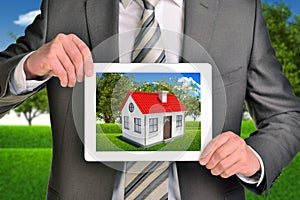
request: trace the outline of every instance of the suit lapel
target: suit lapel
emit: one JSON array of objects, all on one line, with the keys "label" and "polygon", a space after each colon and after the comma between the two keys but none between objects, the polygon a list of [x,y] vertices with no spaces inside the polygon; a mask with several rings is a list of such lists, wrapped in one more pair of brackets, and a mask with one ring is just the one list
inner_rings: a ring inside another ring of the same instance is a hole
[{"label": "suit lapel", "polygon": [[[207,50],[209,49],[210,41],[214,31],[215,27],[216,20],[219,7],[219,0],[186,0],[185,3],[185,23],[184,21],[185,27],[184,34],[197,42],[201,45]],[[188,56],[187,54],[189,46],[185,44],[186,40],[184,40],[183,49],[183,57]]]},{"label": "suit lapel", "polygon": [[213,114],[213,137],[221,133],[223,129],[224,122],[225,116],[225,107],[221,105],[226,105],[226,98],[223,97],[225,92],[223,84],[222,79],[218,70],[218,67],[213,60],[213,57],[209,54],[212,49],[210,46],[211,40],[213,36],[215,30],[217,18],[217,14],[219,9],[219,0],[185,0],[185,33],[183,41],[183,53],[182,62],[199,63],[197,62],[210,63],[212,66],[213,84],[213,103],[214,107]]},{"label": "suit lapel", "polygon": [[[94,62],[112,62],[118,58],[118,38],[116,35],[118,32],[118,27],[119,5],[119,1],[115,0],[87,0],[86,7],[86,15],[91,47],[94,58]],[[112,38],[115,34],[116,37]],[[106,39],[111,38],[108,40]]]}]

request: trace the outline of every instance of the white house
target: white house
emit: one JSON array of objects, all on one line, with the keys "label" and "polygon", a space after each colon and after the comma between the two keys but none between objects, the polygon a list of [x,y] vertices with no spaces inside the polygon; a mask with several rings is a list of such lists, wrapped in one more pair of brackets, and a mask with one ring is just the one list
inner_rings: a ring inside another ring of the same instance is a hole
[{"label": "white house", "polygon": [[166,91],[161,91],[157,93],[145,92],[128,92],[119,110],[121,112],[122,120],[122,135],[124,139],[139,146],[148,147],[162,142],[166,142],[178,137],[183,136],[185,127],[184,119],[184,115],[187,110],[173,94],[170,94]]}]

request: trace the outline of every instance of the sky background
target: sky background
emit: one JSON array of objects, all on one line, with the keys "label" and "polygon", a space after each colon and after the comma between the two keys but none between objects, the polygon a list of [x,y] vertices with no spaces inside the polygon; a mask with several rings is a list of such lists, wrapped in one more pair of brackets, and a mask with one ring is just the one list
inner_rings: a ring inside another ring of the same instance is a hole
[{"label": "sky background", "polygon": [[[26,15],[32,11],[36,11],[40,9],[41,0],[23,0],[21,3],[20,0],[6,0],[1,2],[0,13],[0,51],[4,50],[8,45],[14,41],[8,34],[8,32],[12,32],[16,35],[19,36],[23,35],[26,26],[31,20],[33,18],[28,15]],[[300,4],[299,0],[264,0],[262,1],[270,4],[274,4],[276,2],[285,2],[290,8],[294,14],[300,14]],[[19,20],[22,14],[27,16],[21,18],[24,20]],[[35,16],[35,12],[30,15]]]}]

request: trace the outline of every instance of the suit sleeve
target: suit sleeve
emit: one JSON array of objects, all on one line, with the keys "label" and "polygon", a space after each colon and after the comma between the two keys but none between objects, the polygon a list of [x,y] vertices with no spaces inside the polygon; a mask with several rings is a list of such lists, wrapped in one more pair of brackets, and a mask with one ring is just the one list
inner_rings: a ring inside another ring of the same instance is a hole
[{"label": "suit sleeve", "polygon": [[0,53],[0,118],[7,112],[20,104],[43,87],[43,85],[39,87],[35,90],[27,94],[21,95],[14,95],[10,93],[9,82],[12,73],[18,64],[24,56],[40,47],[45,43],[46,39],[47,12],[48,3],[47,1],[43,1],[41,8],[41,14],[37,16],[33,23],[25,29],[25,35],[19,38],[16,43],[11,45],[4,51]]},{"label": "suit sleeve", "polygon": [[257,0],[256,9],[256,15],[253,38],[253,44],[251,57],[248,72],[246,100],[251,114],[257,126],[257,131],[252,134],[246,141],[261,157],[264,163],[265,171],[265,178],[263,183],[258,187],[247,185],[245,187],[260,195],[265,189],[268,195],[269,190],[275,181],[279,176],[283,168],[289,164],[300,149],[300,105],[299,100],[294,94],[290,84],[282,72],[281,64],[276,60],[274,51],[271,44],[265,22],[263,18],[260,0]]}]

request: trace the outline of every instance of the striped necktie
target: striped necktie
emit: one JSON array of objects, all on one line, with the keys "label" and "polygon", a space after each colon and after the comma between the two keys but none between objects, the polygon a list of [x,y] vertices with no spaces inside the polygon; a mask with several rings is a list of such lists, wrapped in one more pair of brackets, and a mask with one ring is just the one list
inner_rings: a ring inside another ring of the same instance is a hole
[{"label": "striped necktie", "polygon": [[125,190],[124,192],[125,200],[167,200],[168,198],[169,171],[169,162],[157,162],[151,161],[147,162],[143,162],[138,161],[138,162],[126,162],[125,185]]},{"label": "striped necktie", "polygon": [[162,41],[161,36],[161,31],[158,22],[155,18],[155,7],[159,0],[143,0],[144,6],[144,10],[141,19],[139,23],[139,31],[137,31],[135,38],[134,46],[132,56],[132,62],[135,63],[164,63],[166,60],[165,52]]},{"label": "striped necktie", "polygon": [[[124,199],[127,200],[164,200],[168,199],[169,169],[169,162],[142,162],[126,162],[125,183]],[[142,0],[144,5],[144,10],[139,25],[140,30],[136,33],[132,57],[132,63],[165,63],[166,61],[165,51],[162,43],[160,26],[155,18],[155,7],[159,0]]]}]

